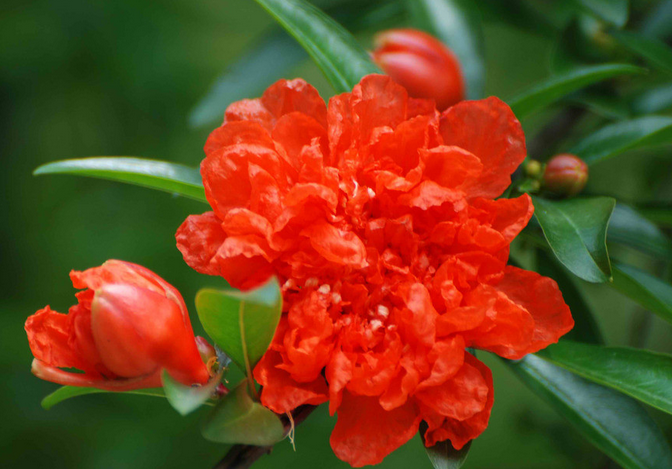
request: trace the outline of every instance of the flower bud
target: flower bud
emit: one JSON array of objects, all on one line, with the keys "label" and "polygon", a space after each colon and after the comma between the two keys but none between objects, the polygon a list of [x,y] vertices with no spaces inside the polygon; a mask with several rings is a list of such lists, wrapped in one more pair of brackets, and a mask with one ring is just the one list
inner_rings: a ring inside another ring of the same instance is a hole
[{"label": "flower bud", "polygon": [[[102,266],[71,274],[74,287],[87,289],[76,294],[80,303],[70,308],[68,315],[52,311],[48,306],[27,319],[25,327],[34,357],[33,372],[40,378],[66,385],[95,387],[110,390],[125,390],[161,386],[161,372],[164,368],[177,380],[186,385],[202,384],[208,381],[209,373],[200,356],[184,302],[178,291],[152,272],[134,264],[120,261],[108,261]],[[69,373],[58,368],[78,368],[85,373]]]},{"label": "flower bud", "polygon": [[570,197],[577,195],[583,190],[588,180],[588,167],[585,162],[576,156],[569,154],[559,154],[550,159],[546,166],[543,178],[543,187],[544,189],[561,196]]},{"label": "flower bud", "polygon": [[406,88],[410,96],[417,98],[434,99],[439,110],[443,110],[464,99],[464,83],[459,63],[453,52],[439,40],[428,34],[421,31],[410,29],[392,29],[379,34],[374,39],[375,49],[372,54],[373,60],[396,82]]}]

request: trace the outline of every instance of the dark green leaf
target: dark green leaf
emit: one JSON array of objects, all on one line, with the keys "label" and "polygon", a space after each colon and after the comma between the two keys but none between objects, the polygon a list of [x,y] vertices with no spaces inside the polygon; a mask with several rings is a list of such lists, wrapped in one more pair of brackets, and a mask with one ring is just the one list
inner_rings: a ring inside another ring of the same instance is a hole
[{"label": "dark green leaf", "polygon": [[550,346],[537,354],[543,358],[591,381],[598,383],[629,395],[645,403],[668,413],[672,413],[672,357],[650,351],[630,348],[606,347],[584,344],[564,340]]},{"label": "dark green leaf", "polygon": [[672,49],[660,40],[629,31],[613,31],[612,36],[616,38],[625,48],[638,55],[650,65],[665,73],[672,74]]},{"label": "dark green leaf", "polygon": [[672,227],[672,206],[667,205],[653,205],[649,206],[644,206],[638,207],[638,211],[648,219],[658,224],[668,227]]},{"label": "dark green leaf", "polygon": [[645,410],[633,399],[616,391],[588,381],[542,359],[532,354],[516,362],[507,362],[516,374],[534,391],[543,398],[582,433],[589,441],[626,469],[672,469],[672,454],[663,434]]},{"label": "dark green leaf", "polygon": [[647,36],[654,37],[661,39],[666,39],[672,36],[672,0],[666,0],[659,3],[651,9],[644,20],[643,20],[640,28],[641,32]]},{"label": "dark green leaf", "polygon": [[606,64],[602,65],[589,66],[576,69],[554,76],[543,82],[533,86],[522,94],[507,101],[518,118],[521,119],[542,108],[579,89],[600,81],[617,76],[642,73],[646,70],[631,65],[623,64]]},{"label": "dark green leaf", "polygon": [[[57,404],[65,400],[75,397],[89,394],[102,393],[111,393],[114,391],[101,390],[101,389],[85,387],[63,386],[58,389],[44,398],[41,402],[42,407],[47,411]],[[117,394],[129,394],[150,396],[157,397],[166,397],[162,388],[151,388],[149,389],[141,389],[130,391],[126,391],[122,393],[118,392],[113,392]]]},{"label": "dark green leaf", "polygon": [[372,62],[368,54],[357,42],[354,37],[341,26],[320,10],[304,0],[255,0],[263,7],[295,38],[314,60],[338,93],[351,91],[364,75],[383,72]]},{"label": "dark green leaf", "polygon": [[564,337],[571,340],[576,340],[582,342],[598,344],[604,344],[604,339],[602,333],[598,324],[589,305],[585,302],[581,293],[578,289],[571,277],[555,259],[544,251],[537,250],[538,262],[537,271],[542,275],[551,278],[556,281],[565,301],[570,308],[575,324],[574,328],[567,334]]},{"label": "dark green leaf", "polygon": [[672,84],[665,84],[655,88],[649,89],[634,99],[631,105],[632,110],[637,114],[649,114],[664,111],[672,107]]},{"label": "dark green leaf", "polygon": [[645,147],[658,145],[672,142],[672,118],[660,116],[647,116],[607,125],[584,139],[568,151],[579,156],[590,165],[597,163],[627,151]]},{"label": "dark green leaf", "polygon": [[609,120],[620,120],[632,118],[632,113],[628,104],[620,97],[612,95],[594,93],[586,91],[575,93],[567,97],[566,101],[584,108],[592,112],[597,115]]},{"label": "dark green leaf", "polygon": [[213,395],[217,387],[221,383],[222,373],[212,377],[204,386],[186,386],[175,380],[170,376],[166,370],[163,370],[162,375],[163,390],[166,398],[173,408],[179,413],[184,416],[190,413],[206,403]]},{"label": "dark green leaf", "polygon": [[210,289],[203,289],[198,292],[196,299],[196,306],[199,318],[205,330],[221,349],[243,370],[247,369],[246,355],[249,360],[249,368],[253,368],[266,351],[271,342],[280,319],[282,307],[282,297],[277,280],[273,278],[265,285],[257,289],[243,293],[237,290],[230,290],[226,291]]},{"label": "dark green leaf", "polygon": [[423,446],[434,469],[459,469],[465,463],[472,441],[470,441],[463,447],[459,451],[454,448],[449,440],[438,442],[430,447],[424,446],[424,435],[428,427],[425,421],[422,421],[420,425],[420,434],[423,441]]},{"label": "dark green leaf", "polygon": [[599,197],[572,199],[559,201],[553,201],[534,196],[535,215],[551,248],[559,261],[573,273],[579,277],[590,282],[603,282],[608,281],[611,274],[610,264],[606,246],[606,232],[610,217],[615,205],[615,200],[608,197]]},{"label": "dark green leaf", "polygon": [[624,204],[618,203],[615,208],[609,224],[608,237],[608,241],[623,244],[653,256],[672,259],[672,243],[662,231],[652,222],[640,214],[634,209]]},{"label": "dark green leaf", "polygon": [[247,383],[243,382],[223,397],[219,401],[211,413],[206,417],[202,429],[203,436],[210,441],[229,444],[247,444],[261,446],[273,445],[284,437],[284,426],[277,415],[259,403],[253,401],[249,394]]},{"label": "dark green leaf", "polygon": [[629,3],[628,0],[573,0],[577,5],[581,7],[586,11],[605,21],[618,27],[622,27],[627,23]]},{"label": "dark green leaf", "polygon": [[457,55],[466,81],[467,95],[469,99],[482,99],[485,80],[483,37],[480,15],[477,4],[471,0],[407,0],[407,4],[413,16],[417,26],[442,40]]},{"label": "dark green leaf", "polygon": [[199,169],[168,162],[130,157],[92,157],[90,158],[64,160],[50,163],[40,166],[34,171],[33,175],[52,174],[72,174],[124,182],[180,195],[207,203],[200,175]]},{"label": "dark green leaf", "polygon": [[615,264],[613,270],[613,279],[612,286],[620,292],[659,316],[665,320],[672,323],[672,285],[665,282],[645,272],[628,265],[622,264]]}]

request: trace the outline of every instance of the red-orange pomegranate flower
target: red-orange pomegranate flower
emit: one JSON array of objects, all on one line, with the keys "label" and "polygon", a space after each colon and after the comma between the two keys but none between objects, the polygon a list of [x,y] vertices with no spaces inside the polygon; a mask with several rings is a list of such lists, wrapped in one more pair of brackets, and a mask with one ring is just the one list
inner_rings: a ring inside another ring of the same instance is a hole
[{"label": "red-orange pomegranate flower", "polygon": [[330,444],[338,457],[357,467],[378,462],[417,433],[420,421],[427,421],[426,445],[448,439],[458,449],[486,429],[493,401],[492,373],[464,347],[485,349],[514,360],[554,342],[574,326],[571,315],[554,280],[507,265],[510,243],[530,219],[534,209],[529,196],[495,200],[510,183],[510,176],[526,155],[523,131],[509,107],[497,98],[462,102],[439,114],[431,102],[408,98],[406,90],[385,76],[369,75],[350,92],[331,98],[327,108],[315,89],[301,80],[278,81],[259,99],[236,102],[227,109],[224,124],[209,135],[201,168],[206,195],[214,211],[188,217],[175,235],[187,263],[201,273],[222,276],[238,289],[254,288],[273,274],[283,283],[284,312],[272,345],[253,372],[262,386],[262,403],[279,414],[305,404],[329,403],[330,412],[339,414]]},{"label": "red-orange pomegranate flower", "polygon": [[[76,289],[85,289],[75,294],[79,303],[71,307],[67,315],[52,310],[47,306],[27,319],[25,326],[31,350],[35,358],[32,368],[34,374],[43,379],[65,385],[88,386],[117,391],[161,386],[160,370],[165,369],[176,379],[187,385],[206,383],[210,375],[201,358],[184,301],[178,291],[164,280],[144,267],[123,261],[111,260],[100,266],[81,272],[73,271],[69,274]],[[77,368],[84,373],[67,372],[59,368]]]}]

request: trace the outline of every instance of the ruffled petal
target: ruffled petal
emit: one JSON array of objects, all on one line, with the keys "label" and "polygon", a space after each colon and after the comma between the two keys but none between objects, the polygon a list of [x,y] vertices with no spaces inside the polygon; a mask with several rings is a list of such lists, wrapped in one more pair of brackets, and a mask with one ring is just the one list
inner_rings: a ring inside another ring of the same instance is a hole
[{"label": "ruffled petal", "polygon": [[340,230],[329,224],[324,222],[311,225],[302,231],[301,235],[309,238],[312,245],[316,251],[326,259],[334,263],[358,266],[362,267],[366,265],[366,249],[363,243],[359,237],[351,232]]},{"label": "ruffled petal", "polygon": [[263,237],[252,235],[236,236],[226,238],[218,250],[215,258],[221,274],[235,289],[247,290],[259,286],[273,274],[271,263],[273,259],[270,255],[271,250]]},{"label": "ruffled petal", "polygon": [[81,369],[88,368],[85,363],[71,348],[68,343],[71,332],[71,327],[66,314],[57,313],[47,306],[26,319],[25,327],[31,351],[36,359],[49,366],[68,368],[77,368]]},{"label": "ruffled petal", "polygon": [[261,100],[265,108],[278,120],[285,115],[294,112],[299,112],[313,118],[316,121],[326,129],[326,117],[327,111],[325,103],[315,88],[302,79],[286,80],[283,79],[270,86],[264,93]]},{"label": "ruffled petal", "polygon": [[208,275],[220,275],[219,266],[215,258],[217,252],[226,239],[226,235],[221,226],[221,220],[212,212],[207,212],[201,215],[190,215],[177,230],[176,235],[177,247],[182,254],[185,261],[190,267],[200,273]]},{"label": "ruffled petal", "polygon": [[275,118],[264,106],[261,99],[246,99],[236,102],[235,102],[228,106],[225,112],[225,122],[246,121],[256,122],[270,132],[275,124]]}]

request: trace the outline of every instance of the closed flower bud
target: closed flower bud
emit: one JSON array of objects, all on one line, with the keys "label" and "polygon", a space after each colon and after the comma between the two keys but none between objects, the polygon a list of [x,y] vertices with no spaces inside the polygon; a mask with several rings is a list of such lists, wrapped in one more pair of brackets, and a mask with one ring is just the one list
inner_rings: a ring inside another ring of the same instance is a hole
[{"label": "closed flower bud", "polygon": [[[120,391],[161,386],[161,371],[165,369],[177,380],[186,385],[202,384],[208,381],[209,373],[201,358],[183,299],[177,290],[151,271],[134,264],[113,260],[98,267],[81,272],[72,271],[70,275],[75,287],[86,289],[77,293],[78,304],[71,307],[67,315],[53,311],[48,306],[28,318],[25,327],[34,359],[33,371],[39,378],[65,385],[96,387],[102,389]],[[67,372],[59,368],[77,368],[84,373]]]},{"label": "closed flower bud", "polygon": [[439,110],[443,110],[464,99],[464,83],[459,63],[453,52],[441,42],[432,36],[421,31],[410,29],[392,29],[379,34],[374,38],[375,49],[372,55],[375,62],[396,82],[405,87],[411,97],[418,98],[434,99]]},{"label": "closed flower bud", "polygon": [[576,156],[569,154],[559,154],[550,159],[545,169],[543,180],[543,189],[564,197],[571,197],[580,193],[586,185],[588,178],[588,167],[585,162]]}]

